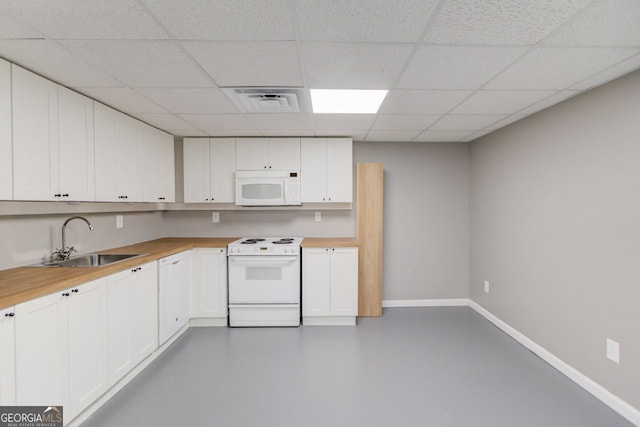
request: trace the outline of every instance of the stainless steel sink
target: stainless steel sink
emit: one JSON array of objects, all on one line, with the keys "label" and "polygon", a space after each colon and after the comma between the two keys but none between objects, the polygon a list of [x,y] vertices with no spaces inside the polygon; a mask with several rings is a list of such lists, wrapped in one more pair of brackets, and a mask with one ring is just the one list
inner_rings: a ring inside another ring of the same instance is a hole
[{"label": "stainless steel sink", "polygon": [[72,258],[67,260],[55,261],[48,261],[32,265],[36,267],[99,267],[108,265],[143,255],[144,254],[105,254],[97,253],[95,254],[89,254]]}]

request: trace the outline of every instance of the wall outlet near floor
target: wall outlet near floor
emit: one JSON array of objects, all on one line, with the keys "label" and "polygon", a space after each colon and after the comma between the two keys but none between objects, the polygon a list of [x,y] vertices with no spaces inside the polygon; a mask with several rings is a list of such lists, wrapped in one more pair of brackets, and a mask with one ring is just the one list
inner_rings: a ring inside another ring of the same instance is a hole
[{"label": "wall outlet near floor", "polygon": [[218,212],[212,212],[212,222],[215,223],[219,223],[220,221],[220,213]]},{"label": "wall outlet near floor", "polygon": [[315,222],[321,222],[322,220],[322,216],[321,212],[315,212]]},{"label": "wall outlet near floor", "polygon": [[490,291],[490,285],[489,281],[485,280],[484,281],[484,291],[485,293],[489,293]]},{"label": "wall outlet near floor", "polygon": [[122,229],[124,226],[123,215],[116,215],[116,228],[118,229]]},{"label": "wall outlet near floor", "polygon": [[619,343],[615,341],[608,338],[606,340],[606,357],[610,360],[614,362],[619,364],[620,362],[620,347]]}]

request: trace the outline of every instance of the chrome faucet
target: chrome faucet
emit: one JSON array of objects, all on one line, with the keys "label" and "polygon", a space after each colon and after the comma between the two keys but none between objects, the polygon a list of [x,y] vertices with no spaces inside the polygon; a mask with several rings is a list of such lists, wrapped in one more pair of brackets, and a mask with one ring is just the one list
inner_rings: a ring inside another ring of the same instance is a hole
[{"label": "chrome faucet", "polygon": [[69,247],[66,246],[66,237],[65,235],[66,231],[66,227],[69,222],[75,219],[80,219],[84,221],[88,226],[91,232],[94,228],[90,222],[84,217],[80,216],[74,216],[67,219],[64,223],[62,227],[62,248],[57,249],[53,252],[53,256],[60,260],[66,260],[70,258],[72,252],[76,251],[73,246]]}]

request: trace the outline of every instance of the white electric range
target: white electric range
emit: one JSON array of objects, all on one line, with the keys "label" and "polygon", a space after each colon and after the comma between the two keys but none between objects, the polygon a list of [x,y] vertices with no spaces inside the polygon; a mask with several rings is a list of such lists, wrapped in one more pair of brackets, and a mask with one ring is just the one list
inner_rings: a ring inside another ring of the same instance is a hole
[{"label": "white electric range", "polygon": [[259,237],[241,239],[228,244],[229,322],[230,327],[271,326],[299,326],[301,313],[300,306],[301,270],[300,255],[302,238]]}]

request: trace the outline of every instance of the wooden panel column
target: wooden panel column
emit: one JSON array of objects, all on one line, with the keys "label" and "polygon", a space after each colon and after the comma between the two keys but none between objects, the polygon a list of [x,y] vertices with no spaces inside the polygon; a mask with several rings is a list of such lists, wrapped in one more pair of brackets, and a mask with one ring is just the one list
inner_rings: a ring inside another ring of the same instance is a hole
[{"label": "wooden panel column", "polygon": [[357,163],[357,223],[359,247],[359,316],[382,316],[382,272],[383,236],[383,163]]}]

